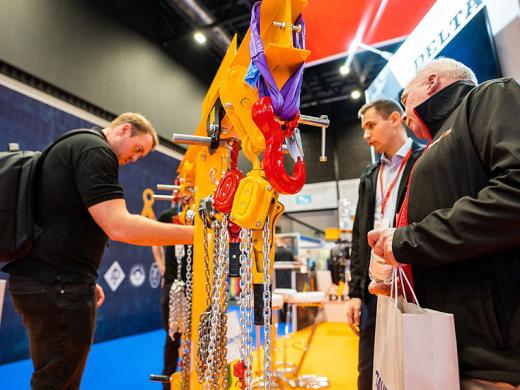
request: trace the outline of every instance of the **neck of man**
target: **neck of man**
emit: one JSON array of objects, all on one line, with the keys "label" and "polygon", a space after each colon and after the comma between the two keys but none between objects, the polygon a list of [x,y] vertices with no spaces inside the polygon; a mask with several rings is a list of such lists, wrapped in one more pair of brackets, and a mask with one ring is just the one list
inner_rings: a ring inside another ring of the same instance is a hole
[{"label": "neck of man", "polygon": [[385,157],[390,160],[391,160],[397,151],[404,145],[408,138],[405,132],[403,131],[398,133],[400,134],[395,138],[395,140],[384,152]]}]

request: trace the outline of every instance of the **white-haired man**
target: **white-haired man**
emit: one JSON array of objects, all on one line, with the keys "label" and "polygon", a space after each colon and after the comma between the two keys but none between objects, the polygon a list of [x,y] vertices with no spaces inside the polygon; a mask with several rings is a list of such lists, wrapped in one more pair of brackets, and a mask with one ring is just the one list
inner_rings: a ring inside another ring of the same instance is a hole
[{"label": "white-haired man", "polygon": [[401,228],[375,230],[369,233],[369,245],[390,264],[406,263],[412,265],[416,293],[420,303],[426,307],[454,314],[456,329],[462,389],[486,389],[513,388],[520,384],[520,136],[518,121],[513,118],[520,110],[520,87],[514,79],[505,78],[489,81],[477,86],[473,72],[463,64],[450,59],[438,59],[423,67],[405,88],[402,98],[406,113],[403,120],[418,136],[429,140],[429,147],[415,165],[409,187],[408,199],[401,210],[400,220],[409,224]]}]

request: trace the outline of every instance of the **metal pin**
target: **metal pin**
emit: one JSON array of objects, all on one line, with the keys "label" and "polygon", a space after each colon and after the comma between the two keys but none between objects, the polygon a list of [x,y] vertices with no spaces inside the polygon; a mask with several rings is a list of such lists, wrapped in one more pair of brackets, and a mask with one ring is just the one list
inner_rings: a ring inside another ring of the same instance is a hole
[{"label": "metal pin", "polygon": [[280,22],[274,21],[272,22],[273,26],[278,27],[283,30],[284,28],[285,30],[286,24],[285,22]]},{"label": "metal pin", "polygon": [[174,196],[170,195],[166,195],[154,194],[153,197],[154,199],[159,200],[172,201],[174,198]]},{"label": "metal pin", "polygon": [[[327,126],[322,126],[321,129],[321,155],[319,159],[320,162],[326,162],[327,160],[326,151],[326,132]],[[320,118],[324,120],[328,120],[328,116],[323,114]]]},{"label": "metal pin", "polygon": [[157,184],[157,189],[159,190],[172,191],[179,190],[181,186],[177,185],[161,184]]},{"label": "metal pin", "polygon": [[[273,26],[278,27],[283,30],[284,30],[287,25],[285,22],[282,22],[274,21],[272,22]],[[291,27],[292,31],[299,32],[297,33],[301,32],[301,25],[292,25],[291,23]]]},{"label": "metal pin", "polygon": [[199,136],[184,134],[174,133],[172,138],[172,142],[175,143],[179,144],[198,145],[204,145],[209,146],[211,143],[211,137],[203,136]]}]

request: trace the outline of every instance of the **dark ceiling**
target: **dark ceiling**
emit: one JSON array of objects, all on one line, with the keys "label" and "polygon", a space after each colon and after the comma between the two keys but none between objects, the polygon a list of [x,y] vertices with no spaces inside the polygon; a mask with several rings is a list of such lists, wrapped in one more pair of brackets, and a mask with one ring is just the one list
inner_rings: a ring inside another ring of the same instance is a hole
[{"label": "dark ceiling", "polygon": [[[209,87],[222,59],[230,39],[236,32],[240,44],[249,26],[251,8],[256,0],[112,0],[108,1],[96,0],[96,6],[100,12],[109,13],[159,46],[205,85]],[[386,64],[386,60],[379,56],[370,52],[360,52],[355,57],[352,63],[350,75],[346,76],[340,75],[339,68],[345,61],[345,57],[306,68],[301,93],[301,112],[321,110],[325,113],[331,113],[331,108],[337,114],[354,117],[363,100],[352,101],[349,94],[355,89],[364,90]],[[204,32],[209,39],[204,46],[196,44],[193,38],[193,33],[198,30]],[[394,44],[378,48],[394,53],[400,44]]]}]

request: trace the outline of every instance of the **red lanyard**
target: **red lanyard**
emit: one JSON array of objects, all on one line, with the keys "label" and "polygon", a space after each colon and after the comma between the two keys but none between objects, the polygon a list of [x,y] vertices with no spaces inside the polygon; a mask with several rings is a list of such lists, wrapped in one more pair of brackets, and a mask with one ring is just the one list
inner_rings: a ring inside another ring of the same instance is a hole
[{"label": "red lanyard", "polygon": [[410,149],[403,159],[400,165],[397,173],[387,189],[386,194],[383,194],[383,168],[384,166],[382,160],[380,166],[380,189],[382,198],[381,205],[381,215],[384,215],[384,211],[389,199],[393,189],[399,177],[402,170],[403,170],[406,163],[412,154],[412,149]]}]

